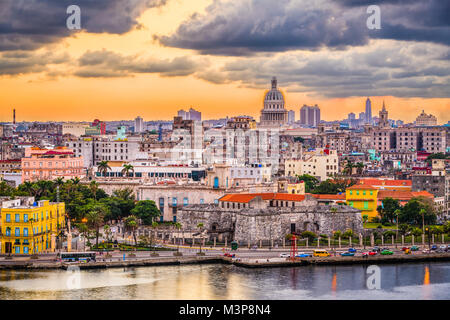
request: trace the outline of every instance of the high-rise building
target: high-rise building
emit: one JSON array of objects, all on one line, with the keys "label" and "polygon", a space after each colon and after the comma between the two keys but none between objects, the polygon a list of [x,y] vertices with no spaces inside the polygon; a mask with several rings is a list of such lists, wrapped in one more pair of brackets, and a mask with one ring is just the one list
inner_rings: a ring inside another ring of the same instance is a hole
[{"label": "high-rise building", "polygon": [[360,113],[359,114],[359,120],[364,121],[365,121],[365,114],[366,113],[362,112]]},{"label": "high-rise building", "polygon": [[189,111],[179,110],[178,113],[178,117],[181,117],[183,121],[184,120],[194,120],[201,121],[201,112],[194,110],[196,109],[190,108]]},{"label": "high-rise building", "polygon": [[261,126],[269,126],[277,127],[286,124],[288,121],[288,113],[285,107],[285,101],[283,93],[277,88],[277,81],[276,77],[273,77],[271,83],[271,90],[268,91],[265,96],[263,109],[261,110],[260,123]]},{"label": "high-rise building", "polygon": [[372,124],[372,117],[371,102],[369,98],[368,97],[366,101],[365,116],[365,124]]},{"label": "high-rise building", "polygon": [[144,123],[143,119],[139,116],[135,119],[135,123],[134,130],[136,133],[140,133],[146,130],[144,128]]},{"label": "high-rise building", "polygon": [[295,122],[295,111],[293,110],[289,110],[288,113],[288,123],[291,124]]},{"label": "high-rise building", "polygon": [[300,110],[300,123],[304,125],[313,127],[317,127],[320,122],[320,108],[316,105],[314,106],[310,106],[304,105]]},{"label": "high-rise building", "polygon": [[355,113],[351,112],[353,113],[349,113],[348,116],[348,120],[355,120],[356,118],[356,117]]}]

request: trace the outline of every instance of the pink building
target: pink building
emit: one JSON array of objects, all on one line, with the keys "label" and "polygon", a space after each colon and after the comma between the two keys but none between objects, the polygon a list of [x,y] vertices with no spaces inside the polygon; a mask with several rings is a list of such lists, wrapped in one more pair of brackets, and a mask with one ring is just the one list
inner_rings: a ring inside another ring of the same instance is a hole
[{"label": "pink building", "polygon": [[73,150],[63,147],[58,147],[54,149],[42,149],[34,147],[25,149],[25,157],[21,159],[22,171],[22,182],[41,180],[53,180],[58,178],[71,179],[77,177],[82,179],[85,175],[85,170],[83,166],[83,157],[75,157]]}]

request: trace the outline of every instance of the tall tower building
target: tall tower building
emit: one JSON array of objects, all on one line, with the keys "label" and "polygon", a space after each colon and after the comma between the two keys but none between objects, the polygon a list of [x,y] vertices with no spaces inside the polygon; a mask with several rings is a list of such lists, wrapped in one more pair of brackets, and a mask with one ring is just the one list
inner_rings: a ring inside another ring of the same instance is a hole
[{"label": "tall tower building", "polygon": [[139,116],[135,119],[134,131],[137,133],[140,133],[144,131],[144,123],[143,119]]},{"label": "tall tower building", "polygon": [[300,123],[304,125],[313,127],[317,127],[320,122],[320,108],[316,105],[314,106],[310,106],[304,105],[300,110]]},{"label": "tall tower building", "polygon": [[385,127],[389,126],[388,117],[388,113],[385,106],[385,102],[383,100],[383,105],[382,109],[379,113],[379,127]]},{"label": "tall tower building", "polygon": [[372,124],[372,117],[371,102],[369,98],[368,97],[366,101],[365,116],[365,123],[368,124]]},{"label": "tall tower building", "polygon": [[288,123],[291,124],[295,122],[295,111],[293,110],[289,110],[288,113]]},{"label": "tall tower building", "polygon": [[16,124],[16,111],[17,110],[13,109],[13,124]]}]

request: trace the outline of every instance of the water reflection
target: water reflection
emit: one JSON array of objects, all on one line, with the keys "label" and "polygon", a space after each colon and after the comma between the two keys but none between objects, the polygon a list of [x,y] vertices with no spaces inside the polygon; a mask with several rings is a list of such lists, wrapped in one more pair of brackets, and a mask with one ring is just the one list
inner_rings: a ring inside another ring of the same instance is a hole
[{"label": "water reflection", "polygon": [[450,299],[450,265],[442,263],[422,264],[381,265],[381,290],[370,290],[366,289],[367,266],[309,266],[293,268],[253,269],[246,269],[228,265],[209,265],[187,266],[153,267],[100,270],[86,270],[81,272],[80,290],[70,290],[67,286],[68,273],[64,271],[9,271],[5,270],[0,272],[0,299],[234,299],[238,300],[253,299]]}]

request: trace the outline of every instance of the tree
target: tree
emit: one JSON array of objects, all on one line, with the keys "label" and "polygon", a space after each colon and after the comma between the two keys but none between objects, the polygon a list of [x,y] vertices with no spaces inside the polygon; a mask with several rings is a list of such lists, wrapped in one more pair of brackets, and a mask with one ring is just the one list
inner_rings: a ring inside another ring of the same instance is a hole
[{"label": "tree", "polygon": [[352,229],[348,229],[343,233],[342,237],[344,238],[348,238],[347,239],[351,237],[353,237],[353,231]]},{"label": "tree", "polygon": [[88,237],[89,230],[88,226],[84,223],[78,223],[76,226],[79,232],[79,233],[83,235],[84,243],[84,249],[86,246],[86,240]]},{"label": "tree", "polygon": [[382,200],[382,205],[378,206],[377,209],[381,217],[381,223],[384,224],[387,222],[393,223],[394,219],[396,216],[395,211],[401,209],[401,207],[400,203],[398,199],[394,199],[390,197],[386,198]]},{"label": "tree", "polygon": [[313,232],[309,231],[305,231],[301,233],[302,238],[308,238],[308,241],[311,242],[318,236]]},{"label": "tree", "polygon": [[344,168],[344,172],[348,175],[353,175],[353,168],[355,167],[351,161],[348,161],[345,166]]},{"label": "tree", "polygon": [[138,219],[136,216],[132,215],[131,215],[124,219],[125,227],[126,229],[132,232],[133,238],[134,238],[136,247],[137,247],[137,244],[136,231],[138,227]]},{"label": "tree", "polygon": [[319,182],[320,181],[316,178],[310,175],[306,174],[302,175],[297,175],[298,180],[303,181],[304,181],[305,185],[305,191],[306,193],[310,193],[317,185]]},{"label": "tree", "polygon": [[101,174],[102,176],[106,176],[106,173],[109,171],[107,170],[111,170],[111,168],[108,164],[108,161],[101,161],[98,165],[97,169]]},{"label": "tree", "polygon": [[409,229],[409,225],[404,223],[403,223],[399,225],[398,228],[398,229],[402,235],[405,235]]},{"label": "tree", "polygon": [[128,175],[129,177],[129,173],[132,172],[134,173],[134,169],[133,165],[129,164],[125,164],[123,165],[122,174],[127,177]]},{"label": "tree", "polygon": [[362,175],[363,171],[365,167],[364,163],[362,162],[358,162],[356,165],[357,171],[359,175]]},{"label": "tree", "polygon": [[95,181],[91,181],[89,187],[92,194],[94,198],[94,200],[97,200],[97,194],[99,187],[98,183],[94,180]]},{"label": "tree", "polygon": [[108,208],[104,205],[101,203],[96,203],[88,205],[87,209],[87,213],[86,215],[88,226],[95,231],[96,241],[96,246],[98,249],[98,244],[99,232],[100,228],[104,221],[104,217],[108,214]]},{"label": "tree", "polygon": [[436,215],[434,212],[434,205],[432,200],[424,197],[416,197],[407,202],[401,210],[401,214],[399,216],[399,223],[405,223],[412,224],[418,226],[422,226],[422,215],[420,210],[423,209],[425,210],[424,215],[424,220],[425,224],[435,224],[436,220]]},{"label": "tree", "polygon": [[141,219],[144,225],[152,225],[153,222],[156,217],[160,216],[160,211],[157,207],[154,201],[148,200],[145,200],[137,202],[136,206],[131,210],[131,214],[135,215]]}]

